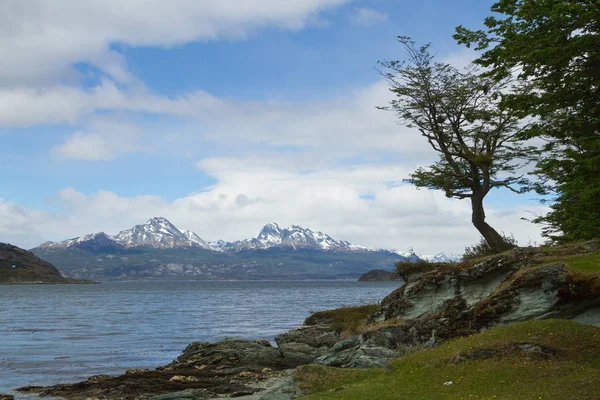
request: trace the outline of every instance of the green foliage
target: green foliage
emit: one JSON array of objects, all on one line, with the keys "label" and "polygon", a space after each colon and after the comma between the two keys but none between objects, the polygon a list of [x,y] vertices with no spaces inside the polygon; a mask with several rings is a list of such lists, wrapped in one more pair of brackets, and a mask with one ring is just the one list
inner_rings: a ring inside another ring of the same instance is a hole
[{"label": "green foliage", "polygon": [[[596,175],[600,173],[600,167],[584,168],[589,172],[583,172],[580,168],[579,172],[573,171],[564,175],[560,181],[556,181],[556,185],[553,189],[554,196],[553,201],[550,205],[551,211],[548,215],[538,217],[533,220],[544,225],[543,232],[544,236],[557,243],[565,243],[593,238],[600,235],[600,178]],[[555,169],[550,165],[557,160],[548,159],[538,163],[538,172],[543,173],[543,171],[551,171]],[[539,192],[546,193],[550,192],[549,188],[545,186]],[[590,164],[593,160],[580,160],[581,164]],[[566,164],[574,164],[574,159],[562,162]],[[550,172],[545,174],[550,178]]]},{"label": "green foliage", "polygon": [[[380,400],[405,399],[423,400],[428,399],[448,400],[461,399],[579,399],[596,400],[600,391],[600,328],[564,320],[537,320],[491,329],[477,335],[452,340],[435,348],[421,351],[393,361],[388,369],[346,369],[316,366],[303,366],[296,369],[295,376],[301,388],[310,391],[307,400],[326,399],[376,399]],[[547,355],[521,350],[520,344],[532,344],[548,350]],[[452,381],[448,386],[443,383]]]},{"label": "green foliage", "polygon": [[367,305],[352,307],[345,307],[331,310],[327,310],[313,313],[310,317],[305,320],[305,325],[325,324],[328,325],[335,330],[346,335],[350,335],[358,332],[364,328],[370,316],[379,309],[379,304],[369,304]]},{"label": "green foliage", "polygon": [[551,196],[551,212],[546,216],[541,216],[534,221],[545,224],[544,236],[558,242],[588,239],[600,236],[600,23],[600,6],[597,0],[560,1],[550,0],[499,0],[490,9],[498,15],[484,19],[487,30],[472,31],[460,26],[454,36],[458,42],[484,51],[476,63],[490,69],[487,75],[493,79],[504,79],[509,76],[517,76],[514,83],[518,90],[504,97],[502,105],[522,116],[530,116],[534,118],[522,136],[526,138],[538,137],[546,140],[544,157],[538,160],[536,172],[541,180],[533,187],[541,194]]},{"label": "green foliage", "polygon": [[533,148],[523,146],[515,136],[520,130],[518,119],[499,106],[506,83],[479,76],[476,70],[460,71],[450,65],[434,61],[434,56],[429,53],[429,45],[416,48],[414,42],[402,36],[399,40],[408,55],[408,61],[385,61],[379,63],[388,71],[383,73],[396,97],[385,109],[396,112],[406,126],[416,128],[439,154],[439,161],[430,167],[417,169],[408,181],[418,186],[444,191],[448,197],[467,198],[472,197],[474,191],[482,191],[484,195],[494,188],[524,184],[524,179],[515,176],[499,179],[498,174],[509,175],[522,166],[518,158],[529,156]]},{"label": "green foliage", "polygon": [[438,162],[428,167],[419,169],[412,173],[407,181],[419,187],[444,191],[447,197],[463,199],[471,198],[473,210],[473,223],[491,247],[498,251],[502,250],[502,241],[500,235],[486,223],[483,208],[483,199],[493,188],[506,188],[520,193],[529,182],[521,176],[516,175],[517,171],[537,151],[533,147],[524,145],[518,136],[524,129],[515,113],[501,106],[508,82],[483,76],[473,68],[460,71],[448,64],[436,62],[429,52],[429,44],[418,48],[408,37],[398,37],[407,55],[407,61],[385,61],[380,63],[386,70],[382,73],[389,83],[390,89],[396,96],[389,106],[380,108],[397,113],[403,125],[417,129],[439,155]]},{"label": "green foliage", "polygon": [[591,254],[580,255],[576,255],[564,257],[551,257],[546,260],[552,262],[559,262],[563,263],[570,269],[574,271],[585,273],[600,273],[600,252],[589,253]]},{"label": "green foliage", "polygon": [[[491,256],[498,253],[491,248],[483,237],[482,237],[479,242],[471,246],[467,246],[463,255],[463,261],[471,260],[477,258]],[[514,236],[507,236],[503,234],[502,237],[506,245],[506,248],[515,248],[518,244]]]}]

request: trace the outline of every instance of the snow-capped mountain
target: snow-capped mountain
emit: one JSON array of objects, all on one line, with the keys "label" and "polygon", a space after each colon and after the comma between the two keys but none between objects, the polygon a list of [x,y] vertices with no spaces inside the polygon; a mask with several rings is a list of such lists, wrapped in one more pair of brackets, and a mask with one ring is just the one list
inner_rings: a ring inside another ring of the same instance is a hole
[{"label": "snow-capped mountain", "polygon": [[217,251],[224,251],[227,246],[232,244],[228,242],[226,242],[223,240],[217,240],[219,241],[214,241],[206,242],[206,243],[209,247],[210,248]]},{"label": "snow-capped mountain", "polygon": [[214,250],[213,246],[209,243],[205,241],[201,238],[195,233],[188,230],[181,230],[181,232],[187,239],[192,246],[198,246],[203,248],[208,249]]},{"label": "snow-capped mountain", "polygon": [[126,247],[138,247],[171,248],[176,247],[189,246],[191,242],[187,236],[178,229],[165,218],[161,217],[156,217],[148,220],[145,224],[137,225],[130,229],[121,231],[112,238]]},{"label": "snow-capped mountain", "polygon": [[40,249],[49,249],[51,250],[68,248],[74,246],[76,246],[81,249],[95,251],[100,250],[117,249],[125,247],[103,232],[99,232],[72,239],[69,239],[62,242],[46,242],[39,246]]},{"label": "snow-capped mountain", "polygon": [[452,253],[440,252],[440,253],[433,255],[424,255],[418,256],[422,259],[426,261],[433,262],[438,262],[442,263],[451,262],[457,262],[461,260],[462,259],[462,255],[454,253]]},{"label": "snow-capped mountain", "polygon": [[392,252],[402,257],[411,261],[419,261],[425,259],[421,256],[417,255],[412,249],[408,251],[404,251],[394,250]]},{"label": "snow-capped mountain", "polygon": [[131,248],[149,248],[162,249],[185,248],[200,248],[217,252],[232,253],[255,250],[265,250],[275,248],[295,250],[311,250],[346,253],[364,253],[387,252],[415,261],[420,258],[432,261],[441,262],[457,260],[460,256],[448,253],[440,253],[434,256],[418,256],[413,252],[403,252],[380,249],[373,249],[343,241],[334,239],[325,233],[293,225],[287,228],[282,228],[276,223],[269,223],[262,228],[257,237],[234,242],[226,242],[222,240],[211,242],[205,241],[194,232],[186,230],[180,230],[165,218],[161,217],[155,217],[150,219],[144,224],[137,225],[130,229],[124,230],[113,236],[101,232],[59,242],[46,242],[37,249],[51,251],[74,248],[90,251],[119,250]]},{"label": "snow-capped mountain", "polygon": [[286,248],[294,250],[303,249],[344,252],[359,252],[372,251],[363,246],[352,244],[346,241],[339,241],[322,232],[317,232],[295,225],[285,228],[281,228],[275,223],[269,223],[262,228],[257,237],[234,242],[226,242],[222,240],[212,242],[208,242],[199,237],[196,233],[186,230],[180,230],[165,218],[161,217],[150,218],[145,224],[137,225],[130,229],[124,230],[113,236],[101,232],[59,242],[47,242],[38,247],[41,249],[50,250],[66,249],[74,246],[81,249],[92,250],[107,249],[111,248],[118,249],[138,247],[158,248],[200,247],[208,250],[233,253],[250,250],[264,250],[274,248]]},{"label": "snow-capped mountain", "polygon": [[207,242],[192,231],[181,230],[164,218],[158,217],[112,236],[102,232],[91,234],[57,243],[49,242],[31,250],[34,254],[55,264],[65,276],[82,279],[111,280],[196,279],[203,280],[246,279],[355,279],[373,269],[390,269],[399,261],[418,261],[422,258],[442,261],[455,255],[443,253],[430,257],[419,257],[411,249],[407,252],[366,247],[335,239],[324,233],[294,225],[283,229],[275,223],[265,224],[256,237],[234,242],[219,241]]},{"label": "snow-capped mountain", "polygon": [[338,241],[321,232],[315,232],[309,229],[295,225],[282,229],[275,223],[270,223],[264,226],[256,238],[248,239],[226,244],[222,247],[223,249],[236,252],[250,250],[263,250],[273,248],[309,249],[314,250],[351,252],[356,251],[365,251],[365,247],[353,245],[345,241]]},{"label": "snow-capped mountain", "polygon": [[148,220],[145,224],[137,225],[130,229],[124,230],[113,236],[110,236],[102,232],[87,235],[79,238],[71,239],[57,243],[53,242],[46,242],[39,247],[40,249],[55,250],[76,247],[80,249],[96,251],[102,249],[119,249],[136,247],[157,248],[198,247],[213,250],[213,248],[193,232],[183,230],[182,232],[165,218],[161,217],[156,217]]}]

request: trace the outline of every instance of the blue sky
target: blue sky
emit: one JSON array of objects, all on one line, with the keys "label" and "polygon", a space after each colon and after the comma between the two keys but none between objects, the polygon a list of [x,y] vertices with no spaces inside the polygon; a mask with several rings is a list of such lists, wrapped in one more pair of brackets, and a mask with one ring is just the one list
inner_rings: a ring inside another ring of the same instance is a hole
[{"label": "blue sky", "polygon": [[[414,168],[431,161],[435,156],[416,133],[397,125],[392,115],[374,109],[391,98],[376,69],[378,60],[402,58],[396,35],[409,35],[420,43],[432,42],[439,59],[462,66],[475,56],[450,38],[457,25],[479,28],[492,1],[292,0],[221,1],[217,4],[192,0],[132,2],[127,9],[115,1],[38,0],[27,5],[11,2],[5,3],[0,34],[0,49],[11,56],[0,70],[0,167],[0,240],[31,248],[45,240],[59,240],[101,230],[112,234],[159,214],[209,240],[243,238],[254,234],[268,221],[304,225],[362,245],[403,249],[410,246],[423,252],[458,251],[479,237],[469,223],[468,203],[444,199],[443,195],[385,182],[400,181]],[[489,198],[489,216],[502,229],[516,234],[521,241],[539,240],[539,229],[519,220],[525,213],[544,211],[531,197],[498,192]]]}]

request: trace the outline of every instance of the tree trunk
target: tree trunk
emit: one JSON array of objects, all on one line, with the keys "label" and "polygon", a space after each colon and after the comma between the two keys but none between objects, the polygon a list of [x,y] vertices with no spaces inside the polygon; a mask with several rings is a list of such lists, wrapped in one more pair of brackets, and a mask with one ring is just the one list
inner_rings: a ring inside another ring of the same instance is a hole
[{"label": "tree trunk", "polygon": [[500,253],[514,247],[514,246],[506,242],[502,236],[493,228],[485,222],[485,212],[483,206],[483,196],[474,194],[471,198],[472,208],[472,223],[480,233],[486,241],[490,248],[495,253]]}]

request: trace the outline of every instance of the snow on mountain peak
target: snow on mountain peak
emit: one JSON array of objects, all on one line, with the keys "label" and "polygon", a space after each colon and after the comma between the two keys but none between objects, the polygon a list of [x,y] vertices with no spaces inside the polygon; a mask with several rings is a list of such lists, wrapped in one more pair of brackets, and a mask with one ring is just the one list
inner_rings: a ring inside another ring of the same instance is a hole
[{"label": "snow on mountain peak", "polygon": [[262,250],[277,247],[297,249],[327,250],[334,251],[363,251],[364,248],[357,246],[353,247],[350,243],[342,241],[336,241],[329,236],[321,232],[313,232],[312,230],[296,225],[292,225],[282,230],[277,223],[272,222],[264,226],[256,238],[236,242],[225,246],[225,249],[233,251],[256,250]]},{"label": "snow on mountain peak", "polygon": [[282,231],[276,223],[272,222],[264,226],[257,237],[256,240],[266,247],[270,247],[280,245],[282,240]]},{"label": "snow on mountain peak", "polygon": [[130,229],[122,231],[115,235],[114,239],[127,247],[133,247],[137,246],[161,248],[167,248],[180,247],[189,245],[189,239],[164,217],[155,217],[149,219],[144,225],[137,225]]},{"label": "snow on mountain peak", "polygon": [[461,260],[462,259],[462,255],[454,253],[441,252],[434,255],[422,255],[419,257],[426,261],[433,262],[439,262],[443,263],[450,262],[457,262]]},{"label": "snow on mountain peak", "polygon": [[49,242],[42,244],[40,248],[52,250],[63,249],[75,246],[82,249],[91,250],[110,248],[118,249],[136,247],[168,248],[189,247],[199,247],[204,249],[216,251],[235,252],[251,250],[265,250],[273,248],[283,248],[338,252],[354,252],[387,251],[397,254],[405,258],[417,260],[420,258],[437,262],[457,261],[461,256],[450,253],[440,253],[433,256],[418,256],[412,251],[404,252],[370,248],[335,239],[320,231],[315,232],[295,224],[283,229],[276,222],[271,222],[262,228],[256,238],[247,239],[231,243],[221,240],[213,242],[208,242],[199,237],[196,233],[188,230],[180,230],[164,217],[154,217],[149,219],[143,224],[137,225],[130,229],[124,230],[113,236],[108,235],[103,232],[95,233],[57,243]]},{"label": "snow on mountain peak", "polygon": [[159,223],[172,224],[164,217],[152,217],[147,220],[146,224],[155,224]]},{"label": "snow on mountain peak", "polygon": [[205,241],[201,238],[195,233],[188,230],[181,230],[181,233],[186,237],[189,242],[190,245],[194,246],[194,245],[207,249],[214,249],[213,246]]}]

